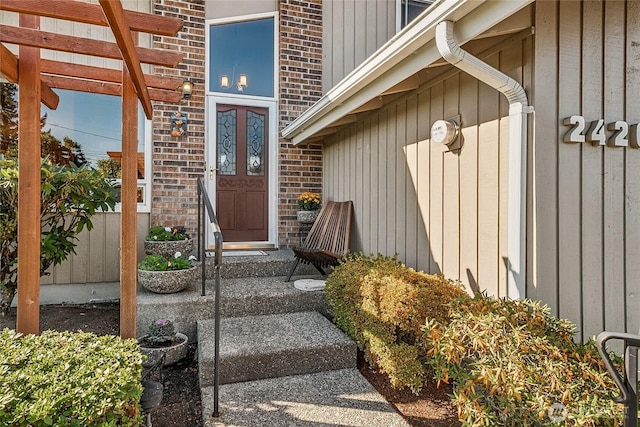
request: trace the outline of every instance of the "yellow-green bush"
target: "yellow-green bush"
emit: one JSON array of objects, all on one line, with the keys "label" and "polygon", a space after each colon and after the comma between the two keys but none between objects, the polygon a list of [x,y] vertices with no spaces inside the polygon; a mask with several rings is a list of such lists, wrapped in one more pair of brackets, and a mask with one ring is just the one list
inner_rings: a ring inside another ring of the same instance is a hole
[{"label": "yellow-green bush", "polygon": [[20,427],[67,426],[89,427],[106,426],[140,426],[142,421],[139,403],[142,392],[141,378],[142,370],[142,357],[135,340],[123,340],[114,336],[97,336],[90,333],[45,331],[40,336],[32,335],[21,336],[12,330],[4,329],[0,334],[0,425]]},{"label": "yellow-green bush", "polygon": [[445,324],[448,317],[448,305],[453,299],[466,296],[464,289],[439,275],[429,275],[406,267],[393,258],[385,257],[381,255],[368,257],[361,254],[351,254],[339,265],[327,279],[326,293],[331,312],[337,325],[356,341],[360,349],[364,350],[367,360],[389,375],[393,387],[410,387],[415,393],[422,388],[427,372],[424,362],[425,351],[422,328],[426,319],[435,319]]},{"label": "yellow-green bush", "polygon": [[[551,316],[549,308],[531,300],[497,300],[482,296],[474,299],[459,300],[451,304],[450,320],[444,323],[434,320],[428,321],[425,327],[425,344],[429,349],[429,363],[434,369],[437,380],[454,384],[454,400],[458,408],[460,419],[465,426],[608,426],[621,425],[623,407],[614,403],[609,397],[618,393],[592,341],[582,346],[571,341],[575,328],[571,322]],[[564,419],[560,425],[548,416],[553,404],[556,408],[554,415]]]}]

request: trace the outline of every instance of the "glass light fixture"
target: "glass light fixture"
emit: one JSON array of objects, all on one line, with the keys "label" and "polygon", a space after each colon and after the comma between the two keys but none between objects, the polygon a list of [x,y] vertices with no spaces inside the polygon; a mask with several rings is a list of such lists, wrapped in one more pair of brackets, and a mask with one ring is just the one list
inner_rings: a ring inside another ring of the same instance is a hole
[{"label": "glass light fixture", "polygon": [[193,82],[191,82],[188,78],[183,81],[183,82],[180,88],[184,99],[188,99],[191,97],[193,89]]},{"label": "glass light fixture", "polygon": [[221,82],[220,86],[224,88],[228,88],[229,86],[229,77],[226,75],[222,75],[221,80]]}]

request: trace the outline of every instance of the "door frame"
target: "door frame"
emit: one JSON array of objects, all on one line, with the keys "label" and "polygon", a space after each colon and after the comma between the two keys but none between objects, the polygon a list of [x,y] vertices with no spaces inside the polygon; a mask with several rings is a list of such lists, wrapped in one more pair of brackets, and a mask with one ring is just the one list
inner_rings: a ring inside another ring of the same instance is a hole
[{"label": "door frame", "polygon": [[[277,196],[278,182],[278,155],[279,147],[277,121],[277,101],[268,99],[231,97],[215,95],[206,95],[205,112],[205,180],[207,191],[215,210],[217,211],[216,177],[215,172],[211,180],[209,172],[211,165],[215,169],[217,165],[216,136],[217,117],[216,113],[218,104],[265,108],[268,112],[268,162],[269,166],[268,171],[268,240],[251,242],[233,242],[233,246],[246,248],[257,247],[270,247],[277,248],[278,212]],[[206,244],[210,246],[214,243],[212,231],[208,228]]]}]

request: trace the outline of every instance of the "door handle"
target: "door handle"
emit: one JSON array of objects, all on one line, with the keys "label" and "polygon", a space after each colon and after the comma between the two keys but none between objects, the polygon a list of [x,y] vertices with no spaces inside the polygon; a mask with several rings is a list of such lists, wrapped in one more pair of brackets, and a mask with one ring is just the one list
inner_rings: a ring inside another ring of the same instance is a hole
[{"label": "door handle", "polygon": [[215,168],[212,166],[210,166],[209,171],[209,179],[212,180],[213,180],[214,172],[217,172],[217,168]]}]

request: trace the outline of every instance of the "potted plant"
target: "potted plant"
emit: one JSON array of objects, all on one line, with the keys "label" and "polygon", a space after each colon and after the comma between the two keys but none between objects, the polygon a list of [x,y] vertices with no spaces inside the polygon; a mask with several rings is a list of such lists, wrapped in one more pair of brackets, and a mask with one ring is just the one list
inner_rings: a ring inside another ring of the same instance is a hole
[{"label": "potted plant", "polygon": [[192,250],[192,241],[187,233],[184,226],[169,227],[159,226],[154,226],[149,229],[149,234],[145,237],[144,246],[145,254],[159,254],[166,258],[171,258],[177,252],[186,254],[190,254]]},{"label": "potted plant", "polygon": [[163,366],[173,364],[186,357],[188,350],[188,337],[181,333],[176,332],[175,327],[172,321],[167,319],[157,319],[148,326],[147,334],[137,339],[139,344],[141,353],[148,357],[143,363],[143,367],[152,367],[158,365],[164,356]]},{"label": "potted plant", "polygon": [[182,256],[180,252],[176,252],[173,257],[168,259],[159,254],[148,255],[138,266],[137,278],[139,283],[147,290],[157,293],[171,293],[178,292],[183,290],[196,280],[197,272],[197,267],[191,263],[196,259],[194,256],[186,257]]},{"label": "potted plant", "polygon": [[297,213],[297,220],[301,223],[313,223],[317,217],[321,204],[322,199],[320,194],[312,192],[304,192],[297,197],[298,212]]}]

